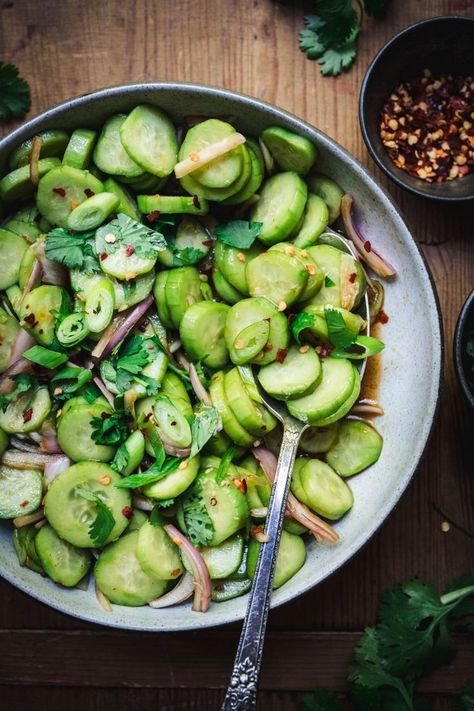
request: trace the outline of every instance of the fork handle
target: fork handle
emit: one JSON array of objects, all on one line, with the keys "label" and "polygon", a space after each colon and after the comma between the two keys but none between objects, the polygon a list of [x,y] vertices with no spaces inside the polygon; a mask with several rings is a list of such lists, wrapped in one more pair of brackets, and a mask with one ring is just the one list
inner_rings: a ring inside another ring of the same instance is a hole
[{"label": "fork handle", "polygon": [[242,630],[231,676],[221,711],[252,711],[256,710],[259,672],[261,665],[265,633],[269,609],[271,591],[289,487],[291,479],[291,474],[300,438],[303,428],[297,424],[285,424],[276,474],[266,520],[265,532],[270,540],[261,546]]}]

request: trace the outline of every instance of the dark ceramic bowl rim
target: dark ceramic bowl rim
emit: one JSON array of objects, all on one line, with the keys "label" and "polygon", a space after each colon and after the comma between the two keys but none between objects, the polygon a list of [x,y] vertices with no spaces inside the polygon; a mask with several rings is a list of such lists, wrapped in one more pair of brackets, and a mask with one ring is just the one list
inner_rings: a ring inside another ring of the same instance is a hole
[{"label": "dark ceramic bowl rim", "polygon": [[465,373],[465,369],[463,361],[463,343],[466,327],[470,317],[474,317],[474,288],[465,301],[461,310],[457,321],[453,343],[453,350],[455,369],[459,384],[466,400],[473,411],[474,409],[474,392],[470,387]]},{"label": "dark ceramic bowl rim", "polygon": [[364,114],[364,109],[369,85],[374,70],[377,65],[383,62],[386,54],[400,39],[424,26],[435,23],[458,21],[470,22],[474,25],[474,17],[466,16],[447,15],[429,18],[413,24],[403,29],[395,35],[382,46],[370,63],[364,76],[361,86],[359,98],[359,123],[363,139],[372,158],[380,169],[394,182],[404,189],[418,196],[435,201],[449,203],[469,202],[474,201],[474,195],[460,196],[453,196],[437,195],[433,192],[426,192],[407,183],[405,179],[405,173],[394,165],[392,169],[381,161],[374,148],[374,143],[368,130]]}]

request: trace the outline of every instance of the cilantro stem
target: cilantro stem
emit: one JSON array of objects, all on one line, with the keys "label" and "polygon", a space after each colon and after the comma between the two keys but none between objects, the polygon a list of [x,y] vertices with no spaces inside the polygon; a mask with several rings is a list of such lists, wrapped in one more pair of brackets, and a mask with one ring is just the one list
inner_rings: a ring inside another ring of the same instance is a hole
[{"label": "cilantro stem", "polygon": [[474,531],[470,530],[466,528],[462,525],[457,522],[453,517],[448,514],[437,504],[433,502],[433,508],[449,523],[455,528],[469,537],[474,539]]},{"label": "cilantro stem", "polygon": [[363,0],[356,0],[356,3],[359,11],[359,15],[358,26],[361,27],[363,22],[364,16],[364,7],[362,1]]},{"label": "cilantro stem", "polygon": [[448,605],[458,601],[474,593],[474,584],[457,590],[451,591],[441,596],[440,595],[440,600],[443,605]]}]

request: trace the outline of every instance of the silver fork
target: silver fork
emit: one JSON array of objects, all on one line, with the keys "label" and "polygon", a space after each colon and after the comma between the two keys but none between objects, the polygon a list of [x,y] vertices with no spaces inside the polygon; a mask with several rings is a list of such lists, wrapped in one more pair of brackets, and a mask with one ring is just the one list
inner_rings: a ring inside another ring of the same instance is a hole
[{"label": "silver fork", "polygon": [[[270,604],[271,589],[274,576],[276,560],[290,484],[292,470],[301,436],[308,425],[290,416],[284,403],[274,400],[263,391],[255,380],[264,404],[283,425],[283,435],[276,473],[266,519],[265,532],[269,540],[261,546],[238,647],[230,680],[221,711],[252,711],[256,710],[259,676],[263,652],[265,634]],[[333,230],[327,230],[319,241],[337,246],[357,258],[349,242]],[[366,294],[364,304],[368,336],[369,322],[368,298]],[[360,362],[362,376],[366,360]]]}]

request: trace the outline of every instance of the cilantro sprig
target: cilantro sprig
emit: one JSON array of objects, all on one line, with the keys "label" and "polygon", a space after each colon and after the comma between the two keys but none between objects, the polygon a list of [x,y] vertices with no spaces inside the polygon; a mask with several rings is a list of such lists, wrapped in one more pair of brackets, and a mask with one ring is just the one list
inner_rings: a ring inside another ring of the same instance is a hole
[{"label": "cilantro sprig", "polygon": [[215,530],[214,526],[204,503],[202,495],[202,486],[198,478],[193,487],[185,493],[182,501],[183,513],[187,534],[193,544],[197,546],[204,546],[209,544],[212,540]]},{"label": "cilantro sprig", "polygon": [[9,63],[0,62],[0,119],[21,118],[29,111],[31,104],[30,88],[28,84],[24,79],[20,77],[18,68],[14,65]]},{"label": "cilantro sprig", "polygon": [[[119,213],[116,218],[98,229],[95,234],[97,252],[109,255],[114,253],[120,248],[130,247],[134,249],[132,253],[142,258],[151,259],[156,259],[158,252],[166,249],[166,241],[163,234],[137,221],[122,213]],[[115,238],[113,241],[109,238],[110,234]]]},{"label": "cilantro sprig", "polygon": [[224,224],[219,225],[216,229],[216,236],[218,240],[230,246],[240,249],[246,249],[252,246],[252,245],[259,235],[263,223],[254,221],[235,220]]},{"label": "cilantro sprig", "polygon": [[356,43],[364,18],[365,14],[379,20],[384,18],[390,0],[359,0],[355,3],[351,0],[315,0],[315,13],[304,17],[304,26],[299,35],[299,45],[301,50],[306,53],[309,59],[318,60],[321,68],[321,73],[325,76],[336,76],[351,66],[356,57],[357,50]]},{"label": "cilantro sprig", "polygon": [[99,261],[95,249],[94,236],[94,232],[71,233],[64,229],[58,227],[53,229],[46,235],[45,244],[45,254],[51,260],[64,265],[70,269],[78,269],[86,274],[90,274],[100,271]]},{"label": "cilantro sprig", "polygon": [[75,494],[84,499],[95,504],[96,514],[95,518],[92,522],[89,529],[89,533],[95,545],[99,547],[104,545],[113,529],[115,524],[115,519],[110,509],[99,495],[89,490],[82,487],[76,487]]},{"label": "cilantro sprig", "polygon": [[182,459],[175,457],[167,457],[162,465],[156,462],[144,472],[129,475],[116,484],[117,488],[122,488],[135,489],[159,481],[178,469]]},{"label": "cilantro sprig", "polygon": [[156,337],[149,338],[137,335],[133,335],[125,341],[116,354],[103,362],[101,372],[105,380],[115,384],[119,392],[123,393],[135,384],[140,384],[144,386],[148,396],[156,395],[160,388],[160,382],[142,373],[144,367],[155,359],[161,348],[159,341]]},{"label": "cilantro sprig", "polygon": [[218,432],[221,426],[221,422],[219,414],[216,408],[212,406],[202,405],[196,411],[191,426],[192,441],[190,457],[194,457],[204,446],[208,442],[210,438]]},{"label": "cilantro sprig", "polygon": [[9,394],[0,394],[0,410],[5,411],[10,403],[22,394],[30,391],[34,392],[39,386],[35,377],[30,374],[20,374],[16,375],[12,375],[11,378],[15,383],[15,387]]}]

